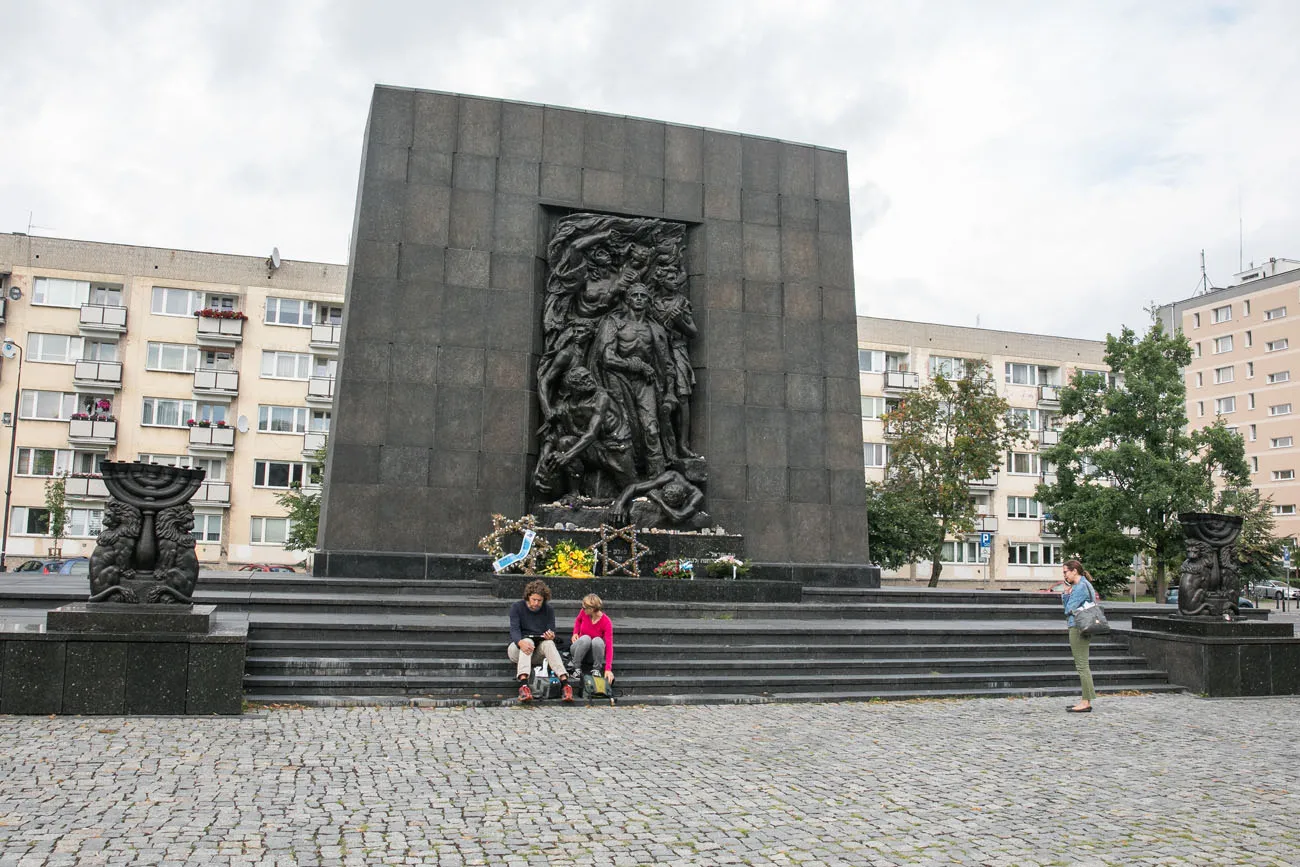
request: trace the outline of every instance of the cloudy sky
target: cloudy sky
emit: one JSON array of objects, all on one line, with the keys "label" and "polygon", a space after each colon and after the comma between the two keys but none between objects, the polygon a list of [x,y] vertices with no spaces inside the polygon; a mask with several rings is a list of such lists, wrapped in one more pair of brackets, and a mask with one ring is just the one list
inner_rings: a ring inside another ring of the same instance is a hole
[{"label": "cloudy sky", "polygon": [[374,83],[471,93],[629,114],[844,148],[850,160],[859,313],[1093,338],[1147,320],[1142,307],[1193,295],[1204,248],[1212,282],[1224,286],[1241,261],[1300,256],[1300,9],[1295,0],[1094,2],[817,2],[410,2],[299,0],[213,2],[0,2],[9,61],[0,66],[0,111],[6,122],[0,173],[0,230],[113,242],[261,255],[277,245],[286,259],[346,261],[363,127]]}]

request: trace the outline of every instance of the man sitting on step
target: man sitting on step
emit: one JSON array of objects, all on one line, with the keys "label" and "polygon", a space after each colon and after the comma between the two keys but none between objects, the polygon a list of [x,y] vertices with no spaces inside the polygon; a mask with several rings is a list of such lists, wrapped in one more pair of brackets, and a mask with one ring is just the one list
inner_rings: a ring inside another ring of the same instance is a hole
[{"label": "man sitting on step", "polygon": [[522,600],[512,603],[509,611],[511,643],[508,648],[508,657],[517,665],[517,678],[520,682],[519,701],[524,702],[532,701],[532,692],[526,682],[535,664],[541,664],[535,657],[539,654],[545,658],[562,683],[562,699],[566,702],[573,702],[573,691],[555,641],[555,613],[549,602],[552,593],[542,580],[532,580],[525,586]]}]

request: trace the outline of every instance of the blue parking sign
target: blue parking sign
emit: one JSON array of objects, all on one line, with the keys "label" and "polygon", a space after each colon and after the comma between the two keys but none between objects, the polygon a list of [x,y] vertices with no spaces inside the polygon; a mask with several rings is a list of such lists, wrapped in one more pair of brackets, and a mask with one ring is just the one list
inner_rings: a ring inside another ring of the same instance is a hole
[{"label": "blue parking sign", "polygon": [[982,532],[980,536],[979,544],[981,548],[987,548],[991,547],[992,533]]}]

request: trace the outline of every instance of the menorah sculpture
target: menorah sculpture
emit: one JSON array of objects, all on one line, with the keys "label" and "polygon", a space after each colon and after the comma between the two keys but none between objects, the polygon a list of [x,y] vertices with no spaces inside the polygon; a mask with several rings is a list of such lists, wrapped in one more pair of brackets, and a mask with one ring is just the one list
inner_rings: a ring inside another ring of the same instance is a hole
[{"label": "menorah sculpture", "polygon": [[1239,615],[1240,574],[1235,542],[1241,533],[1243,520],[1240,516],[1206,513],[1181,513],[1178,517],[1183,529],[1187,555],[1181,568],[1178,604],[1179,614],[1186,616],[1210,616],[1235,620]]},{"label": "menorah sculpture", "polygon": [[194,526],[193,507],[188,503],[205,478],[204,470],[133,462],[103,462],[101,471],[111,497],[107,504],[97,545],[90,559],[89,574],[91,593],[88,602],[155,603],[194,604],[191,595],[198,579],[199,568],[192,531]]}]

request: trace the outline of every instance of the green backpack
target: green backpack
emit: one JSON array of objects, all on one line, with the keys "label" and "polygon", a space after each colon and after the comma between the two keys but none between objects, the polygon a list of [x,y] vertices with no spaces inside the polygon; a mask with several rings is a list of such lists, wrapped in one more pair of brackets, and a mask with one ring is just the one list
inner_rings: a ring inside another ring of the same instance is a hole
[{"label": "green backpack", "polygon": [[611,705],[615,704],[612,685],[603,674],[593,672],[583,675],[582,684],[582,695],[584,699],[590,701],[594,699],[608,699]]}]

